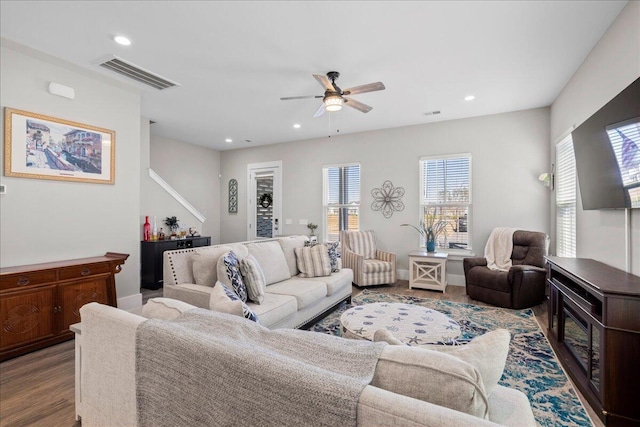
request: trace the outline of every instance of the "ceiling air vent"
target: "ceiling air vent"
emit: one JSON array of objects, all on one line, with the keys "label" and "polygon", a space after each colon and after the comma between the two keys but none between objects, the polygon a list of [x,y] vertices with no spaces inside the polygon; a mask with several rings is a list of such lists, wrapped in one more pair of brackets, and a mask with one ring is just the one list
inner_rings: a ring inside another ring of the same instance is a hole
[{"label": "ceiling air vent", "polygon": [[143,69],[133,64],[127,62],[117,57],[112,57],[112,58],[104,62],[97,64],[101,67],[110,70],[159,90],[161,90],[175,86],[179,86],[179,84],[166,79]]}]

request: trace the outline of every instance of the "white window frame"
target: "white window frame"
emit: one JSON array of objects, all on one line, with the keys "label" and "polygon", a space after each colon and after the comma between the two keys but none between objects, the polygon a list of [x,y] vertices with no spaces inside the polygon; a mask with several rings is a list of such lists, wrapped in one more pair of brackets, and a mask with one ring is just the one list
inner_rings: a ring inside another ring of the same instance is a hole
[{"label": "white window frame", "polygon": [[[577,250],[576,217],[577,215],[577,175],[573,144],[570,132],[556,144],[555,149],[556,164],[555,189],[555,206],[556,212],[555,217],[556,256],[575,258]],[[569,219],[568,224],[564,221],[561,221],[560,215],[561,209],[573,206],[573,217]],[[565,155],[564,159],[567,163],[560,161],[563,159],[562,154]],[[565,230],[564,222],[567,226],[569,230]],[[562,150],[571,150],[565,153]],[[568,237],[568,241],[565,241],[565,237]]]},{"label": "white window frame", "polygon": [[[358,162],[351,162],[347,163],[343,163],[323,165],[322,174],[323,172],[323,186],[322,199],[323,211],[322,215],[323,227],[323,241],[328,243],[329,239],[327,218],[328,216],[328,208],[357,208],[359,220],[358,225],[361,226],[361,212],[360,208],[362,205],[362,165]],[[358,166],[360,173],[360,200],[356,206],[349,204],[328,205],[328,192],[329,188],[328,177],[328,169],[332,168],[347,167],[350,166]]]},{"label": "white window frame", "polygon": [[[456,154],[451,154],[427,156],[420,157],[419,162],[419,186],[420,190],[419,195],[419,219],[424,218],[424,211],[426,207],[467,207],[467,249],[436,248],[437,251],[446,252],[453,255],[473,255],[472,236],[472,216],[472,190],[473,186],[472,179],[472,168],[473,162],[471,153],[460,153]],[[423,161],[455,159],[458,158],[469,158],[469,203],[452,203],[432,204],[424,203],[423,194],[425,194],[424,181],[424,174]],[[424,248],[426,243],[420,235],[420,247]]]}]

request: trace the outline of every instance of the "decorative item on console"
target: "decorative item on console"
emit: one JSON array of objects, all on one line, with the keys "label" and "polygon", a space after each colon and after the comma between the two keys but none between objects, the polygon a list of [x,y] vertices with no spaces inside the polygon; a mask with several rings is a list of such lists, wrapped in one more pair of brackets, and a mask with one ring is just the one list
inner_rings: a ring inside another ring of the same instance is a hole
[{"label": "decorative item on console", "polygon": [[151,239],[151,226],[149,222],[149,216],[145,216],[145,222],[143,226],[143,241],[150,241]]},{"label": "decorative item on console", "polygon": [[188,233],[190,237],[194,237],[199,236],[199,234],[196,228],[194,227],[190,227],[188,231]]},{"label": "decorative item on console", "polygon": [[169,227],[171,234],[171,236],[176,236],[176,231],[178,230],[179,226],[178,220],[176,216],[171,216],[173,217],[166,217],[165,220],[165,224]]}]

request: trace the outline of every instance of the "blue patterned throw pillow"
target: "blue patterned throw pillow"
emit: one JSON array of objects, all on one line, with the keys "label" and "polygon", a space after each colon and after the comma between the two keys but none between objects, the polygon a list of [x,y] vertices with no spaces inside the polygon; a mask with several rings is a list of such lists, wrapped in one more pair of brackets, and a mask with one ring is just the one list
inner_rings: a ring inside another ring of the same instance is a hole
[{"label": "blue patterned throw pillow", "polygon": [[247,302],[247,290],[242,277],[239,267],[239,261],[237,257],[233,251],[231,251],[223,257],[223,260],[227,275],[235,292],[239,298],[243,302]]},{"label": "blue patterned throw pillow", "polygon": [[[244,317],[257,323],[259,323],[257,315],[242,301],[243,315]],[[224,284],[220,283],[219,286],[222,286],[227,296],[230,300],[234,301],[241,300],[238,296],[234,291],[226,287]]]},{"label": "blue patterned throw pillow", "polygon": [[323,244],[327,247],[328,254],[330,261],[331,268],[331,272],[339,272],[340,270],[338,266],[338,258],[340,258],[340,254],[338,251],[338,247],[341,242],[328,242]]}]

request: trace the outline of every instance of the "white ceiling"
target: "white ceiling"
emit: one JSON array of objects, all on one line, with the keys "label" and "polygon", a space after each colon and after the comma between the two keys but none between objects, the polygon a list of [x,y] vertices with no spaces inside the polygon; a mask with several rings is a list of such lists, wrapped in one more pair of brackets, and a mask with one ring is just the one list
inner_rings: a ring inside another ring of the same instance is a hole
[{"label": "white ceiling", "polygon": [[[28,2],[1,1],[0,33],[2,37],[142,88],[142,114],[157,122],[152,128],[152,134],[222,150],[322,137],[338,132],[344,134],[549,106],[628,1],[545,1],[313,2],[67,1]],[[335,70],[342,74],[337,83],[344,88],[382,80],[387,90],[353,96],[374,108],[367,115],[348,107],[320,118],[312,118],[321,101],[316,99],[280,101],[283,96],[322,95],[323,89],[311,76]],[[110,53],[182,85],[161,91],[125,79],[97,66],[95,62]],[[118,33],[131,39],[133,45],[126,47],[115,44],[111,38]],[[426,117],[422,113],[440,109],[441,115]],[[462,99],[472,93],[477,99],[468,103]],[[303,126],[294,130],[294,122]]]}]

